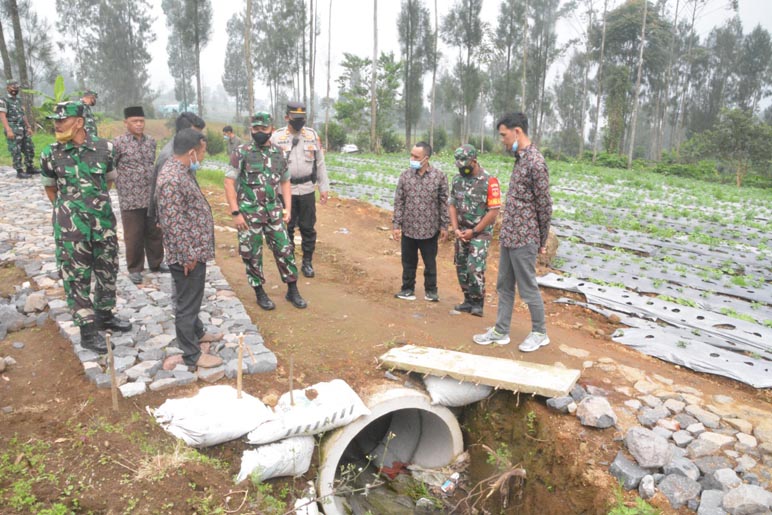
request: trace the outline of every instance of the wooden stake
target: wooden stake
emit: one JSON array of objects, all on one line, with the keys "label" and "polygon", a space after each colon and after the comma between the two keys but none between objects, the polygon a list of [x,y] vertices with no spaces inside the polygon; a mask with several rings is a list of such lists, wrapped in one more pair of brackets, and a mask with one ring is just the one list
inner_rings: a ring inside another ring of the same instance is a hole
[{"label": "wooden stake", "polygon": [[242,378],[243,374],[242,370],[243,358],[244,338],[243,333],[239,335],[238,361],[237,376],[237,398],[240,399],[242,398]]},{"label": "wooden stake", "polygon": [[118,403],[118,394],[116,373],[115,370],[114,357],[111,344],[111,332],[106,332],[106,343],[108,355],[108,366],[111,379],[111,390],[113,411],[117,412],[119,410]]},{"label": "wooden stake", "polygon": [[290,355],[289,372],[289,390],[291,406],[294,406],[293,383],[293,377],[294,357]]}]

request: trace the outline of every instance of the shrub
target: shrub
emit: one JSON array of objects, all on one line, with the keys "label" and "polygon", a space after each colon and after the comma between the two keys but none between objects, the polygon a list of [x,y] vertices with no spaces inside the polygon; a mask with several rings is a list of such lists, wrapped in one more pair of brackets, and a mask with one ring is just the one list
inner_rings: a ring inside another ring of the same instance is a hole
[{"label": "shrub", "polygon": [[603,152],[597,155],[596,163],[597,165],[612,168],[623,169],[627,168],[627,157],[619,154]]},{"label": "shrub", "polygon": [[717,180],[719,176],[717,171],[716,162],[711,160],[703,160],[693,164],[685,163],[672,163],[660,162],[654,168],[654,172],[669,176],[676,176],[695,179],[708,180]]},{"label": "shrub", "polygon": [[[328,146],[328,150],[339,150],[341,146],[346,143],[346,131],[341,125],[333,121],[329,121],[327,129]],[[324,140],[324,126],[321,127],[320,136]]]},{"label": "shrub", "polygon": [[225,147],[223,137],[221,133],[215,132],[208,128],[206,132],[207,142],[207,153],[212,154],[219,154],[225,151]]},{"label": "shrub", "polygon": [[394,131],[388,130],[381,135],[381,146],[383,150],[388,153],[400,152],[404,150],[405,143]]}]

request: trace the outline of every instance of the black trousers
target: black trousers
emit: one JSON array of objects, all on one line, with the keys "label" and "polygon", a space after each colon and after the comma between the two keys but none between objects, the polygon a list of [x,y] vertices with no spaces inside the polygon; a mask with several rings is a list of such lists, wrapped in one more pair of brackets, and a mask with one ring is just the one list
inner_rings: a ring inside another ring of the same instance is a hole
[{"label": "black trousers", "polygon": [[439,232],[432,237],[427,239],[415,239],[407,237],[403,234],[401,238],[401,255],[403,271],[402,278],[402,289],[414,290],[415,286],[418,261],[418,252],[420,251],[424,266],[424,288],[425,292],[437,292],[437,272],[436,259],[438,251],[438,240]]},{"label": "black trousers", "polygon": [[315,248],[317,233],[315,229],[316,217],[316,202],[315,191],[304,195],[292,195],[291,218],[287,227],[290,242],[294,251],[294,230],[298,226],[302,239],[302,243],[303,259],[311,261]]},{"label": "black trousers", "polygon": [[177,345],[183,352],[183,359],[186,365],[191,366],[195,365],[201,353],[199,340],[205,333],[204,327],[199,317],[200,310],[204,294],[206,274],[206,264],[199,262],[194,269],[185,276],[183,266],[179,264],[169,264],[170,269],[176,291],[175,306],[175,325]]},{"label": "black trousers", "polygon": [[161,231],[148,215],[148,210],[145,208],[133,210],[122,210],[121,215],[124,232],[124,242],[127,265],[128,272],[143,272],[146,255],[149,268],[153,270],[158,269],[163,260],[164,254]]}]

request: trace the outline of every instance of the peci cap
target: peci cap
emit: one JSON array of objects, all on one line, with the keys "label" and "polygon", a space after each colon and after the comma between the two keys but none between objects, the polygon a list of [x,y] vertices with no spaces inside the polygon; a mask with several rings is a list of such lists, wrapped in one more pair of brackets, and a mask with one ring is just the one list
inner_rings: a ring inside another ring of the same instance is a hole
[{"label": "peci cap", "polygon": [[269,112],[260,111],[253,114],[250,119],[250,124],[252,127],[261,126],[266,127],[272,125],[272,118]]},{"label": "peci cap", "polygon": [[474,146],[470,144],[464,144],[456,149],[454,153],[454,157],[457,167],[465,166],[477,158],[477,152]]},{"label": "peci cap", "polygon": [[287,103],[287,108],[286,113],[290,119],[302,119],[306,118],[306,108],[305,104],[301,102],[292,101]]},{"label": "peci cap", "polygon": [[52,115],[47,116],[48,119],[60,120],[72,117],[83,117],[84,106],[82,102],[78,101],[59,102],[55,107]]},{"label": "peci cap", "polygon": [[142,106],[132,106],[124,108],[124,118],[126,119],[132,117],[145,117],[144,111]]}]

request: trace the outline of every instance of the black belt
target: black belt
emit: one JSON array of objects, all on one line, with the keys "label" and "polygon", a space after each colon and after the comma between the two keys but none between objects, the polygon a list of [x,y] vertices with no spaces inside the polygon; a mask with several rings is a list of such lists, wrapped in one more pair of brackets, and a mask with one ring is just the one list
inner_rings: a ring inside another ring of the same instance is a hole
[{"label": "black belt", "polygon": [[303,184],[309,182],[316,183],[316,169],[310,174],[305,176],[299,177],[291,177],[290,180],[291,184]]}]

